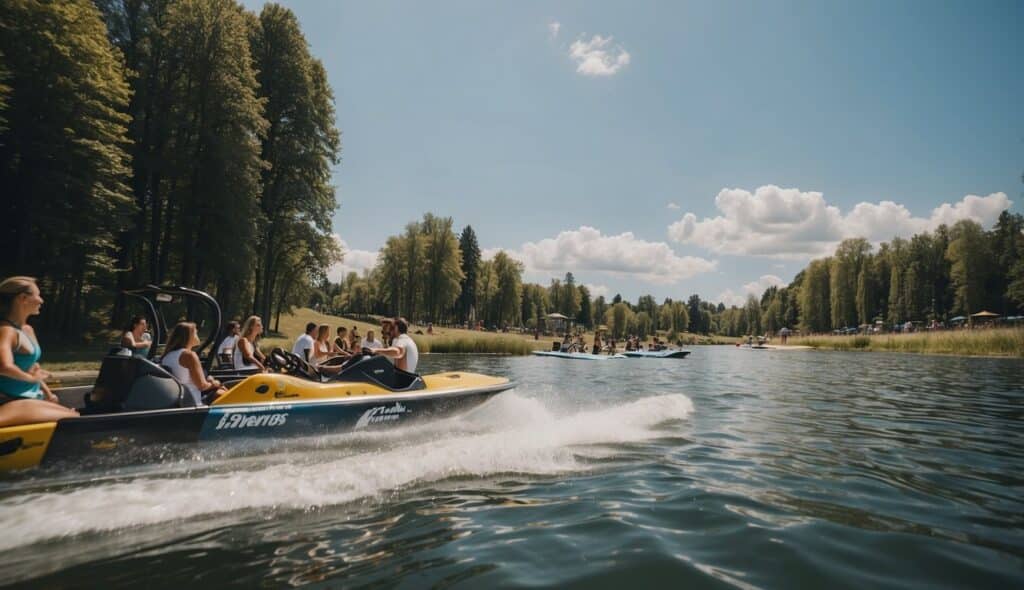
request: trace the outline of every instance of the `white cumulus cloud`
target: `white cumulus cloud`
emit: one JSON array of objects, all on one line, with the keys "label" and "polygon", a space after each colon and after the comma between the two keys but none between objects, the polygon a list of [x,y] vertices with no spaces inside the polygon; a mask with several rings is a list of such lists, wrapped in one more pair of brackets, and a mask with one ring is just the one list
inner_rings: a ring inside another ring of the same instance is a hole
[{"label": "white cumulus cloud", "polygon": [[776,286],[781,287],[786,285],[785,281],[776,275],[766,274],[753,281],[744,284],[738,293],[728,288],[719,295],[717,301],[729,306],[741,306],[745,305],[749,295],[754,295],[760,298],[764,291],[772,286]]},{"label": "white cumulus cloud", "polygon": [[548,30],[552,39],[556,38],[558,36],[561,26],[561,24],[557,21],[553,21],[548,24]]},{"label": "white cumulus cloud", "polygon": [[373,268],[377,264],[379,252],[375,251],[371,251],[355,249],[350,249],[345,241],[340,236],[334,235],[334,237],[344,254],[342,262],[332,265],[327,274],[329,280],[336,283],[341,281],[349,272],[356,272],[361,275],[364,270]]},{"label": "white cumulus cloud", "polygon": [[[557,274],[582,271],[607,273],[611,276],[634,279],[657,284],[671,284],[715,269],[718,262],[697,257],[677,255],[666,242],[651,242],[636,238],[632,232],[626,232],[616,235],[603,235],[600,230],[582,225],[579,229],[562,231],[555,237],[524,243],[517,251],[506,250],[510,255],[524,263],[526,271]],[[483,250],[483,256],[493,255],[496,249]]]},{"label": "white cumulus cloud", "polygon": [[897,236],[906,237],[963,219],[971,219],[987,227],[993,224],[1001,212],[1013,204],[1003,192],[983,196],[969,195],[954,204],[945,203],[933,209],[928,217],[916,217],[904,206],[893,201],[861,202],[845,214],[836,206],[829,204],[820,192],[766,185],[758,188],[752,193],[742,189],[722,189],[714,201],[721,215],[700,220],[692,213],[687,213],[668,228],[669,237],[676,242],[698,245],[716,253],[767,256],[782,258],[804,258],[831,254],[838,242],[849,237],[863,237],[877,243]]},{"label": "white cumulus cloud", "polygon": [[577,65],[576,71],[581,74],[591,76],[610,76],[615,74],[630,63],[631,55],[620,45],[610,46],[614,38],[595,35],[589,40],[578,39],[570,45],[570,56]]},{"label": "white cumulus cloud", "polygon": [[596,298],[600,296],[608,297],[609,293],[609,288],[604,285],[589,284],[589,283],[585,285],[590,294],[591,298]]}]

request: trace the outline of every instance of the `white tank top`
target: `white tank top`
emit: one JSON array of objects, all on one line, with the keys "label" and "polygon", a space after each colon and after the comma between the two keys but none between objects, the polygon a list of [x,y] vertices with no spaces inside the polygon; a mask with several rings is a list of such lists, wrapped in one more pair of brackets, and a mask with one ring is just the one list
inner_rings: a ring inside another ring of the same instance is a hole
[{"label": "white tank top", "polygon": [[192,396],[196,406],[203,405],[201,392],[193,381],[189,370],[180,364],[180,358],[185,349],[178,349],[166,354],[161,358],[161,364],[184,386],[188,394]]},{"label": "white tank top", "polygon": [[[239,337],[235,344],[233,355],[233,364],[235,369],[254,369],[259,368],[254,364],[246,364],[243,359],[241,341],[241,337]],[[250,341],[250,346],[254,346]]]}]

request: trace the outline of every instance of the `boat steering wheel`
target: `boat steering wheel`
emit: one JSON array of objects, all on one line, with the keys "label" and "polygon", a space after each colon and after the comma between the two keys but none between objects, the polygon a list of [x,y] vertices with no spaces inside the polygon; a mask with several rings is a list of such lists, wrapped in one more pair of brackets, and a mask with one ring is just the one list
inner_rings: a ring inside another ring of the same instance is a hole
[{"label": "boat steering wheel", "polygon": [[286,374],[312,380],[318,380],[318,374],[310,364],[298,356],[280,348],[276,348],[271,351],[269,358],[273,369],[283,370]]}]

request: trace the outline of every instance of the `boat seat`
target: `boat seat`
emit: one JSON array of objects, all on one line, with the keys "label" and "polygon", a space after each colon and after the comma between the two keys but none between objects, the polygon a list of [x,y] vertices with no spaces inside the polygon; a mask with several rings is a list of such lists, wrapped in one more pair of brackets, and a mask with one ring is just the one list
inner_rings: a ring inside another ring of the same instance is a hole
[{"label": "boat seat", "polygon": [[382,356],[364,356],[347,367],[329,381],[360,382],[374,384],[392,391],[413,391],[426,388],[425,383],[419,375],[398,369],[386,358]]},{"label": "boat seat", "polygon": [[86,407],[84,413],[90,414],[162,409],[179,407],[184,397],[184,388],[167,370],[146,359],[125,354],[126,350],[104,357],[93,391],[86,397]]}]

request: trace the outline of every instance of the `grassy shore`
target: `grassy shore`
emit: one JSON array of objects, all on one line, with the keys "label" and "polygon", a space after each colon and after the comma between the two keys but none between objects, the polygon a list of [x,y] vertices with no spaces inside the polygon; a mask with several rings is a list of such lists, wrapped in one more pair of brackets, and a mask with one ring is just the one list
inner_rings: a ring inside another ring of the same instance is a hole
[{"label": "grassy shore", "polygon": [[[536,350],[549,350],[555,337],[543,336],[535,340],[532,334],[486,332],[453,328],[435,327],[433,334],[427,335],[425,326],[413,325],[409,331],[422,353],[461,353],[527,355]],[[333,337],[337,326],[357,327],[361,335],[365,336],[368,330],[373,330],[379,339],[380,334],[378,325],[320,313],[308,308],[298,308],[293,314],[282,315],[277,330],[261,339],[260,345],[263,350],[268,351],[276,346],[289,350],[295,338],[303,332],[306,324],[310,322],[330,325]],[[114,344],[119,334],[111,333],[110,341],[87,346],[63,346],[56,344],[46,349],[43,360],[43,367],[50,372],[97,370],[101,359]],[[698,335],[686,333],[679,338],[684,345],[734,344],[737,338]],[[593,333],[583,335],[588,344],[593,342]],[[264,322],[269,326],[273,327],[273,322]]]},{"label": "grassy shore", "polygon": [[1024,328],[999,328],[990,329],[924,332],[901,334],[842,336],[826,335],[822,336],[790,337],[787,344],[811,346],[818,349],[848,351],[855,350],[972,356],[996,356],[1024,358]]}]

